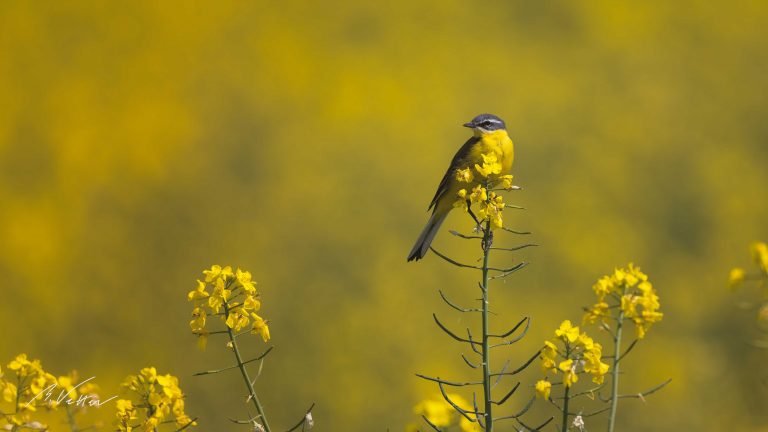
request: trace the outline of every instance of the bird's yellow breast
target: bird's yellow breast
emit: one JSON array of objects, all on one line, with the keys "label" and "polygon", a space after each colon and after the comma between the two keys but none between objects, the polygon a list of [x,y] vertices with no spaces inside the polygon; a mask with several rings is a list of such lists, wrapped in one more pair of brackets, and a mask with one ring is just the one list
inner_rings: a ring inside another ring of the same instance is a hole
[{"label": "bird's yellow breast", "polygon": [[495,153],[502,166],[502,175],[509,174],[514,160],[514,146],[512,141],[505,130],[498,130],[487,133],[481,133],[479,137],[480,139],[471,152],[470,158],[475,161],[482,163],[482,154]]}]

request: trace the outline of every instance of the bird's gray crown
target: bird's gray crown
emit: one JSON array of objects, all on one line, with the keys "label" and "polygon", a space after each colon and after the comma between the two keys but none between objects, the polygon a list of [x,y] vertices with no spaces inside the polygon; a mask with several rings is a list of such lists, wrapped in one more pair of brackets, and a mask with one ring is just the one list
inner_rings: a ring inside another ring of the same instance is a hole
[{"label": "bird's gray crown", "polygon": [[474,128],[479,128],[488,131],[492,131],[506,128],[504,121],[499,117],[492,114],[480,114],[474,118],[469,122],[464,124],[465,127]]}]

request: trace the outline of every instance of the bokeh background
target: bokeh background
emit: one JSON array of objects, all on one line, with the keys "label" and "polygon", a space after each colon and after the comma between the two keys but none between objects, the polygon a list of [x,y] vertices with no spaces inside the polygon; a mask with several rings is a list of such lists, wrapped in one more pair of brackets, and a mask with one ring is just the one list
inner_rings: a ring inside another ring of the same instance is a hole
[{"label": "bokeh background", "polygon": [[[768,4],[761,2],[488,1],[328,2],[100,2],[0,2],[0,242],[2,362],[24,351],[58,374],[76,367],[84,377],[95,375],[105,394],[115,394],[123,377],[149,365],[180,376],[190,415],[201,417],[199,430],[233,430],[226,417],[245,417],[239,376],[191,377],[193,372],[231,364],[230,354],[214,338],[201,353],[187,327],[191,308],[185,297],[203,268],[215,263],[239,265],[253,272],[263,296],[263,315],[271,320],[274,350],[257,385],[274,425],[292,425],[313,400],[317,430],[400,430],[413,419],[412,406],[437,390],[414,377],[414,371],[458,378],[469,376],[455,346],[431,323],[433,310],[455,327],[467,321],[441,303],[438,287],[466,302],[475,297],[475,275],[449,266],[432,255],[415,265],[404,258],[427,218],[426,206],[451,156],[468,136],[461,124],[482,111],[503,116],[516,143],[515,182],[526,189],[508,198],[529,210],[506,214],[510,227],[530,230],[541,247],[515,256],[533,264],[493,291],[498,327],[533,316],[529,337],[496,360],[527,358],[565,317],[580,321],[580,307],[592,302],[591,284],[602,274],[633,260],[651,275],[666,315],[626,363],[625,390],[641,390],[671,377],[674,383],[646,400],[621,405],[620,430],[765,430],[768,418],[764,352],[748,346],[755,317],[738,309],[725,284],[729,267],[748,264],[747,244],[766,237],[768,166]],[[466,261],[478,253],[445,233],[435,245]],[[455,213],[445,227],[468,229],[467,218]],[[114,412],[107,407],[90,415],[109,423]],[[507,236],[497,240],[510,245],[529,240]],[[527,387],[515,403],[521,405],[533,391]],[[254,338],[250,351],[259,352],[265,345]]]}]

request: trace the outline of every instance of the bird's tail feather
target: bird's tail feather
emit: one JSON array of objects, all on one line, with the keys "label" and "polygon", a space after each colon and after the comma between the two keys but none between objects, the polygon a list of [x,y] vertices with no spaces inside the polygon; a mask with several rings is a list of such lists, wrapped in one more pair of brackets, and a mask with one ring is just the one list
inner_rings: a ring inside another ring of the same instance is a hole
[{"label": "bird's tail feather", "polygon": [[439,213],[435,212],[432,215],[414,245],[408,256],[408,261],[415,261],[424,257],[429,249],[430,246],[439,229],[446,217],[448,213]]}]

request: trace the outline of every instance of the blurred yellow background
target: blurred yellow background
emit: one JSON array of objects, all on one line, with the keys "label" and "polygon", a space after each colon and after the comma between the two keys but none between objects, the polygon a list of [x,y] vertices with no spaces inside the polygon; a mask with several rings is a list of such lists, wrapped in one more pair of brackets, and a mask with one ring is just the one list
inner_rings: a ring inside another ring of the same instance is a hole
[{"label": "blurred yellow background", "polygon": [[[251,269],[263,296],[262,315],[270,319],[274,346],[257,387],[273,425],[293,425],[313,400],[317,430],[400,430],[413,419],[412,405],[437,391],[412,375],[419,371],[454,379],[470,377],[455,345],[432,324],[431,311],[457,327],[464,321],[440,301],[438,287],[467,302],[476,296],[475,275],[447,265],[432,255],[415,265],[404,258],[427,218],[426,206],[451,157],[469,134],[459,125],[484,111],[504,117],[516,146],[515,182],[526,189],[507,198],[529,210],[505,216],[510,227],[532,230],[541,247],[518,255],[533,265],[492,291],[499,328],[529,314],[534,320],[529,337],[504,354],[517,362],[529,356],[564,318],[580,321],[582,306],[592,302],[591,283],[612,268],[634,260],[648,273],[659,293],[665,316],[628,360],[623,388],[638,391],[672,377],[672,385],[644,402],[622,403],[619,430],[755,430],[768,424],[765,352],[747,346],[753,318],[736,309],[725,281],[730,266],[746,264],[748,242],[766,238],[768,22],[768,2],[453,1],[329,2],[5,2],[0,3],[0,271],[4,275],[0,316],[2,362],[23,351],[59,375],[76,367],[84,377],[95,375],[106,395],[117,393],[122,378],[149,364],[180,377],[190,415],[200,417],[200,430],[233,430],[226,417],[247,417],[240,403],[245,392],[237,374],[192,378],[194,372],[233,363],[222,342],[212,338],[206,352],[199,352],[188,325],[191,305],[185,300],[201,270],[217,262]],[[435,245],[466,261],[477,252],[443,232]],[[470,228],[458,213],[450,216],[445,228]],[[107,406],[93,415],[109,422],[114,412]],[[510,246],[527,239],[504,236],[497,240]],[[523,403],[533,391],[527,387],[515,403]],[[250,352],[265,348],[254,336]]]}]

